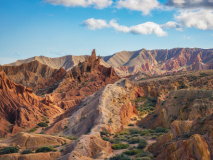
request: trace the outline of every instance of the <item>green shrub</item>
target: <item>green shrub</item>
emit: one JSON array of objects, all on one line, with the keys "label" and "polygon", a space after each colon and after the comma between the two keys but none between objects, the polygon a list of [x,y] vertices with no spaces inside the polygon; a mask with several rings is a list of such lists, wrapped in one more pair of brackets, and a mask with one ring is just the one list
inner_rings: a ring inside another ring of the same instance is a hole
[{"label": "green shrub", "polygon": [[29,132],[33,132],[37,130],[36,128],[33,128],[29,130]]},{"label": "green shrub", "polygon": [[167,133],[168,131],[169,130],[162,127],[158,127],[155,129],[156,133]]},{"label": "green shrub", "polygon": [[141,130],[139,129],[129,129],[130,134],[140,134]]},{"label": "green shrub", "polygon": [[50,146],[45,146],[38,148],[36,151],[36,153],[43,152],[54,152],[58,150],[54,149],[54,147]]},{"label": "green shrub", "polygon": [[138,148],[140,149],[144,149],[147,145],[148,144],[146,140],[144,139],[140,139],[139,141]]},{"label": "green shrub", "polygon": [[70,136],[68,137],[64,137],[70,140],[77,140],[79,138],[74,136]]},{"label": "green shrub", "polygon": [[100,134],[103,135],[107,135],[111,133],[107,131],[106,131],[101,131]]},{"label": "green shrub", "polygon": [[41,122],[37,124],[39,125],[37,126],[43,127],[47,127],[49,125],[45,122]]},{"label": "green shrub", "polygon": [[128,124],[128,126],[134,126],[134,124]]},{"label": "green shrub", "polygon": [[129,157],[122,154],[121,155],[117,155],[113,157],[110,158],[110,160],[131,160]]},{"label": "green shrub", "polygon": [[102,139],[105,141],[110,141],[110,138],[108,137],[103,137]]},{"label": "green shrub", "polygon": [[138,157],[149,157],[151,155],[143,150],[139,150],[141,151],[135,156]]},{"label": "green shrub", "polygon": [[56,148],[60,147],[60,145],[55,145],[54,148]]},{"label": "green shrub", "polygon": [[19,149],[16,147],[7,147],[0,150],[0,155],[6,154],[17,153],[18,153]]},{"label": "green shrub", "polygon": [[130,156],[138,154],[140,151],[135,149],[130,150],[126,151],[123,153]]},{"label": "green shrub", "polygon": [[139,138],[135,137],[131,138],[130,137],[129,142],[130,144],[134,144],[139,142]]},{"label": "green shrub", "polygon": [[33,153],[31,149],[26,149],[22,151],[21,154],[28,154]]},{"label": "green shrub", "polygon": [[121,139],[119,138],[115,138],[114,141],[115,144],[117,144],[121,143]]},{"label": "green shrub", "polygon": [[112,147],[112,149],[117,150],[121,149],[125,149],[129,147],[129,144],[113,144]]},{"label": "green shrub", "polygon": [[152,139],[156,140],[158,137],[157,135],[154,135],[153,134]]}]

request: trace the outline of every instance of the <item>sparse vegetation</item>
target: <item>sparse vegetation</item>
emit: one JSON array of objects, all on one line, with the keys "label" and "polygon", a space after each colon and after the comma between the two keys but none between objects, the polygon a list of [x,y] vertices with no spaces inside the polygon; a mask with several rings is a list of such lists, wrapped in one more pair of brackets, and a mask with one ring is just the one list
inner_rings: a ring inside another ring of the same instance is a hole
[{"label": "sparse vegetation", "polygon": [[37,128],[33,128],[29,130],[29,132],[33,132],[37,130]]},{"label": "sparse vegetation", "polygon": [[37,126],[43,127],[47,127],[49,125],[45,122],[41,122],[37,124],[39,125]]},{"label": "sparse vegetation", "polygon": [[125,154],[120,154],[122,155],[117,155],[113,157],[110,158],[110,160],[131,160],[129,157],[124,155]]},{"label": "sparse vegetation", "polygon": [[146,140],[144,139],[140,139],[139,142],[138,147],[136,148],[140,149],[144,149],[147,145],[148,144]]},{"label": "sparse vegetation", "polygon": [[141,116],[145,114],[149,114],[149,113],[154,111],[157,100],[157,98],[147,97],[138,97],[135,101],[137,109],[139,112],[139,116]]},{"label": "sparse vegetation", "polygon": [[136,149],[132,149],[130,150],[126,151],[123,153],[130,156],[138,154],[140,151]]},{"label": "sparse vegetation", "polygon": [[0,155],[6,154],[17,153],[18,153],[19,149],[16,147],[7,147],[0,150]]},{"label": "sparse vegetation", "polygon": [[38,148],[36,151],[36,153],[45,152],[54,152],[58,150],[54,149],[54,147],[50,146],[45,146]]},{"label": "sparse vegetation", "polygon": [[31,149],[26,149],[22,151],[21,154],[29,154],[33,153]]},{"label": "sparse vegetation", "polygon": [[156,133],[167,133],[169,130],[162,127],[158,127],[155,129]]},{"label": "sparse vegetation", "polygon": [[113,144],[112,147],[112,149],[116,150],[125,149],[129,147],[129,144]]},{"label": "sparse vegetation", "polygon": [[100,134],[103,135],[107,135],[111,133],[107,131],[106,131],[101,131]]}]

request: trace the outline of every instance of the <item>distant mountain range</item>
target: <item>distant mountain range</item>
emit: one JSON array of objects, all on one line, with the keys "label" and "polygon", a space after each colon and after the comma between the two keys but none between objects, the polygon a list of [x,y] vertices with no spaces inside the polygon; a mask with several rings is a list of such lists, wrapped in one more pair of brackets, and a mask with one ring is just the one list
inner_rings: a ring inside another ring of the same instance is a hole
[{"label": "distant mountain range", "polygon": [[[143,49],[136,51],[124,51],[116,53],[110,56],[101,57],[101,65],[108,66],[106,67],[113,66],[117,73],[121,76],[125,76],[135,74],[139,72],[143,72],[149,74],[155,75],[156,74],[162,74],[170,72],[186,71],[193,70],[198,70],[213,69],[213,49],[188,48],[173,48],[175,49],[166,50],[168,49],[150,50]],[[16,66],[36,60],[55,69],[63,68],[68,71],[79,63],[85,61],[87,55],[79,56],[75,56],[69,55],[64,57],[54,58],[50,58],[42,56],[37,57],[33,57],[25,60],[19,60],[6,66]]]}]

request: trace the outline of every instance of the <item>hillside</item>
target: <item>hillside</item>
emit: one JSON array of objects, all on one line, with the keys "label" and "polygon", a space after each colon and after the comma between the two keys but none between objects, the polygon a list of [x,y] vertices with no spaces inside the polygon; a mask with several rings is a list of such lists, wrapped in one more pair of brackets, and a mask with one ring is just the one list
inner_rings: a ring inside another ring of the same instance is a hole
[{"label": "hillside", "polygon": [[66,71],[62,68],[58,69],[54,69],[48,66],[43,64],[36,60],[33,61],[28,63],[25,63],[18,66],[0,66],[0,71],[4,71],[10,80],[18,84],[20,84],[30,88],[37,94],[39,95],[43,95],[49,93],[50,93],[55,89],[56,89],[59,84],[62,80],[66,74]]},{"label": "hillside", "polygon": [[117,73],[120,75],[125,75],[139,73],[137,72],[141,71],[148,74],[163,74],[169,72],[187,71],[194,70],[212,69],[213,65],[213,49],[186,48],[173,48],[175,49],[166,50],[160,49],[162,50],[148,50],[144,49],[136,51],[128,52],[130,51],[125,51],[116,53],[112,56],[104,57],[103,58],[106,62],[116,68]]},{"label": "hillside", "polygon": [[[58,69],[63,68],[67,71],[71,70],[74,66],[78,65],[79,62],[84,62],[88,56],[84,55],[83,56],[79,56],[67,55],[69,56],[65,56],[56,58],[51,58],[43,56],[38,56],[23,60],[17,60],[16,62],[4,65],[5,66],[18,66],[23,64],[28,63],[35,61],[39,61],[41,63],[50,67],[54,69]],[[101,64],[107,67],[110,67],[110,65],[109,65],[102,60],[101,59]]]},{"label": "hillside", "polygon": [[31,128],[36,127],[39,122],[43,121],[43,117],[47,117],[49,118],[54,117],[64,112],[63,111],[63,110],[48,99],[48,97],[43,98],[41,97],[36,96],[31,89],[21,85],[15,84],[14,82],[10,81],[6,75],[2,70],[0,73],[0,117],[1,115],[0,122],[0,136],[9,136],[18,132],[24,130]]}]

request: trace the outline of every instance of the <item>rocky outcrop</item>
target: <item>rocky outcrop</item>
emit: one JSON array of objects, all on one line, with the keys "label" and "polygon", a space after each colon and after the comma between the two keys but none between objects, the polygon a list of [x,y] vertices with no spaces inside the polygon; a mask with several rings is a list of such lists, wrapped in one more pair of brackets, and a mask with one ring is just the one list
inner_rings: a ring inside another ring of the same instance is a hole
[{"label": "rocky outcrop", "polygon": [[1,115],[0,121],[0,125],[2,126],[0,130],[1,136],[4,136],[16,133],[17,130],[18,132],[21,128],[18,129],[18,127],[23,127],[29,128],[34,127],[38,124],[36,123],[43,121],[42,115],[44,118],[45,116],[50,117],[50,118],[59,114],[63,113],[63,110],[57,106],[53,104],[49,103],[48,105],[43,103],[44,99],[44,98],[36,96],[30,88],[25,87],[21,85],[18,85],[8,79],[4,71],[0,72],[0,117]]},{"label": "rocky outcrop", "polygon": [[[87,160],[92,159],[102,159],[108,156],[112,151],[111,147],[111,143],[108,142],[103,140],[99,137],[94,135],[84,135],[77,141],[73,143],[67,148],[65,152],[68,153],[68,154],[61,158],[59,159],[62,160],[79,160],[83,159]],[[71,149],[71,153],[69,153],[70,151]]]},{"label": "rocky outcrop", "polygon": [[29,63],[26,63],[19,66],[0,66],[0,71],[4,71],[10,80],[18,84],[20,84],[30,88],[33,89],[36,94],[38,94],[42,95],[47,93],[51,93],[54,89],[56,89],[59,83],[63,79],[66,74],[66,71],[62,68],[58,69],[54,69],[48,66],[43,64],[36,60]]},{"label": "rocky outcrop", "polygon": [[186,140],[181,140],[174,142],[169,143],[166,147],[161,153],[161,154],[157,156],[156,160],[179,160],[192,159],[207,160],[211,160],[210,151],[209,151],[207,143],[204,138],[200,135],[195,134],[188,139]]},{"label": "rocky outcrop", "polygon": [[161,126],[165,128],[169,128],[172,122],[176,120],[188,120],[192,121],[197,119],[198,118],[205,117],[213,113],[213,102],[211,98],[213,93],[211,90],[179,90],[175,91],[172,91],[169,96],[167,100],[158,104],[158,106],[156,106],[156,110],[150,115],[141,121],[143,125],[151,128],[155,128],[159,126]]},{"label": "rocky outcrop", "polygon": [[43,146],[53,146],[66,144],[71,142],[71,140],[60,137],[52,136],[48,135],[36,134],[32,134],[21,132],[19,133],[18,133],[12,137],[8,139],[4,140],[0,142],[0,146],[17,146],[20,148],[25,149],[27,149],[25,148],[34,150],[36,149]]},{"label": "rocky outcrop", "polygon": [[[206,117],[200,118],[199,118],[192,123],[187,121],[180,122],[180,121],[173,122],[171,126],[172,130],[168,133],[158,138],[157,142],[149,146],[148,150],[154,154],[156,158],[156,160],[162,160],[166,159],[167,160],[172,159],[181,160],[190,159],[209,160],[213,158],[212,156],[213,152],[213,135],[212,131],[213,129],[212,125],[213,119],[213,114],[210,115]],[[180,132],[181,128],[182,130],[180,134]]]},{"label": "rocky outcrop", "polygon": [[[134,101],[129,101],[135,99],[139,96],[142,96],[143,94],[140,89],[139,89],[126,79],[122,79],[113,84],[109,84],[104,88],[100,91],[94,94],[89,96],[81,101],[77,110],[72,114],[64,118],[56,123],[51,127],[47,131],[48,134],[52,134],[56,131],[59,131],[58,128],[67,128],[59,134],[67,135],[71,135],[80,136],[80,139],[75,142],[69,149],[69,153],[66,152],[65,159],[70,159],[75,157],[72,156],[78,157],[75,159],[80,159],[81,156],[96,158],[103,158],[110,154],[111,150],[110,143],[103,141],[100,137],[100,131],[107,131],[113,133],[121,131],[123,127],[128,125],[131,118],[137,116],[137,113]],[[81,136],[86,134],[86,136]]]},{"label": "rocky outcrop", "polygon": [[113,69],[114,68],[108,68],[101,65],[100,64],[100,57],[96,58],[96,54],[94,49],[91,55],[91,56],[86,58],[85,62],[81,63],[81,62],[76,66],[69,72],[68,73],[65,78],[54,92],[54,99],[57,101],[61,101],[61,100],[65,101],[69,100],[81,99],[86,97],[90,95],[99,90],[108,84],[110,84],[115,82],[120,79],[119,78],[118,76]]}]

